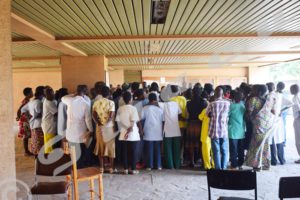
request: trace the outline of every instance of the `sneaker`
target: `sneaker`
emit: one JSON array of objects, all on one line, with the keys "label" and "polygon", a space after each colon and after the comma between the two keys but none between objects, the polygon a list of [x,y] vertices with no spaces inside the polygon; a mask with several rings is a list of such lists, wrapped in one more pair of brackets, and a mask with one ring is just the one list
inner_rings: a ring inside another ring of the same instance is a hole
[{"label": "sneaker", "polygon": [[133,175],[139,174],[139,171],[137,170],[133,170],[129,173]]},{"label": "sneaker", "polygon": [[300,159],[298,160],[295,161],[296,164],[300,164]]},{"label": "sneaker", "polygon": [[156,169],[160,171],[163,169],[160,167],[158,168]]},{"label": "sneaker", "polygon": [[128,169],[125,169],[123,172],[123,174],[128,175],[128,171],[129,173]]},{"label": "sneaker", "polygon": [[228,166],[228,170],[234,170],[232,171],[239,170],[237,169],[239,168],[230,166],[229,168]]},{"label": "sneaker", "polygon": [[263,166],[262,169],[263,170],[267,171],[270,170],[270,167]]},{"label": "sneaker", "polygon": [[147,171],[151,171],[153,169],[149,168],[146,168]]}]

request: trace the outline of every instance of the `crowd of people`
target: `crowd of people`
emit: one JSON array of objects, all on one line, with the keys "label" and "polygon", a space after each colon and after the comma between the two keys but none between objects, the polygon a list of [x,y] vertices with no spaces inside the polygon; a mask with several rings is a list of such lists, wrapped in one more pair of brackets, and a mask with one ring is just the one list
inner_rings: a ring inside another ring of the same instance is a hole
[{"label": "crowd of people", "polygon": [[[23,92],[25,97],[17,113],[20,128],[19,137],[23,139],[25,156],[37,155],[41,152],[51,153],[54,149],[74,145],[79,152],[78,161],[78,168],[99,164],[101,171],[112,173],[116,172],[115,161],[123,165],[125,174],[137,174],[141,168],[162,170],[162,168],[173,169],[178,169],[183,166],[195,167],[200,166],[204,171],[212,168],[240,170],[246,165],[258,171],[270,169],[270,165],[285,164],[284,148],[286,140],[286,116],[289,108],[293,107],[294,125],[296,146],[300,159],[300,96],[299,87],[296,83],[289,88],[293,97],[292,101],[287,98],[284,92],[285,86],[283,82],[273,83],[250,85],[243,83],[237,88],[233,89],[228,85],[222,85],[214,88],[212,84],[206,84],[202,87],[199,82],[190,88],[185,89],[175,85],[170,85],[160,88],[158,84],[154,82],[149,86],[135,82],[128,84],[119,85],[115,88],[106,86],[105,82],[97,82],[89,92],[87,85],[78,85],[76,94],[68,94],[67,88],[62,88],[55,92],[50,86],[40,86],[36,88],[34,95],[31,88],[25,88]],[[294,162],[300,164],[300,160]]]}]

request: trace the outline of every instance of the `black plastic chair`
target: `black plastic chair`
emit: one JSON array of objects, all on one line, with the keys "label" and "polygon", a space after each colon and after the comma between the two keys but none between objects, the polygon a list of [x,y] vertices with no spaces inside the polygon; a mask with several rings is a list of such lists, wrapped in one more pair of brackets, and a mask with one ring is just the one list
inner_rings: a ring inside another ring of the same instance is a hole
[{"label": "black plastic chair", "polygon": [[[228,170],[208,170],[207,173],[208,192],[208,196],[209,200],[211,200],[211,187],[214,188],[218,189],[231,190],[254,190],[255,194],[255,200],[257,200],[257,185],[256,172],[251,170],[242,170],[238,171]],[[219,200],[249,200],[249,198],[229,197],[220,197]]]},{"label": "black plastic chair", "polygon": [[280,200],[282,200],[285,198],[295,198],[300,197],[300,177],[281,177],[279,181],[279,196]]},{"label": "black plastic chair", "polygon": [[[59,158],[60,159],[54,158],[52,163],[51,159],[47,160],[50,154],[44,154],[44,157],[40,159],[45,159],[44,161],[40,160],[38,155],[35,160],[35,182],[31,188],[27,198],[29,198],[47,195],[51,195],[64,194],[67,199],[71,199],[72,194],[70,189],[72,169],[72,163],[71,156],[66,154]],[[58,176],[66,176],[66,181],[47,182],[43,181],[43,182],[37,180],[39,176],[51,177]]]}]

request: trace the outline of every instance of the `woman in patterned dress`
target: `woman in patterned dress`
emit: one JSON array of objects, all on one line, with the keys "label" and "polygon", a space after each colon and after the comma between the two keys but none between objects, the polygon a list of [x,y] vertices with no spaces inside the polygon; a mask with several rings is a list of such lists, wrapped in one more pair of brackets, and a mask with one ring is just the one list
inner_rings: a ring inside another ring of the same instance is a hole
[{"label": "woman in patterned dress", "polygon": [[250,144],[249,149],[246,156],[245,163],[248,166],[252,167],[256,170],[260,170],[261,168],[265,170],[269,169],[270,165],[269,156],[269,148],[268,139],[271,133],[274,120],[274,116],[273,111],[275,103],[274,97],[273,99],[271,95],[269,95],[265,98],[264,98],[267,91],[266,85],[261,85],[257,86],[257,90],[253,96],[249,101],[248,106],[249,115],[253,125],[253,133]]},{"label": "woman in patterned dress", "polygon": [[44,137],[43,132],[41,127],[42,113],[42,109],[43,105],[42,100],[44,97],[44,86],[40,86],[36,88],[35,94],[35,98],[27,104],[26,105],[22,107],[21,111],[22,115],[24,113],[29,113],[31,117],[29,121],[30,126],[31,130],[31,153],[37,156],[39,152],[42,148],[44,144]]},{"label": "woman in patterned dress", "polygon": [[24,153],[25,156],[29,156],[32,155],[30,151],[29,152],[28,143],[29,139],[31,136],[31,131],[29,123],[30,116],[28,112],[21,114],[21,111],[22,107],[26,105],[30,100],[33,96],[33,93],[32,88],[25,88],[23,91],[23,93],[25,97],[22,101],[21,105],[18,110],[17,113],[17,117],[16,119],[19,123],[19,128],[18,137],[23,139]]}]

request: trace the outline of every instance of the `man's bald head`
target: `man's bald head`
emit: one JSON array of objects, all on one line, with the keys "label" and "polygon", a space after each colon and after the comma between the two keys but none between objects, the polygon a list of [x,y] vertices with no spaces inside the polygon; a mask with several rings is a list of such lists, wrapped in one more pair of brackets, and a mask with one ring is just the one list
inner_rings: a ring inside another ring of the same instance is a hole
[{"label": "man's bald head", "polygon": [[218,86],[215,90],[215,94],[214,94],[216,99],[219,98],[223,97],[223,92],[224,92],[222,88],[223,87]]}]

